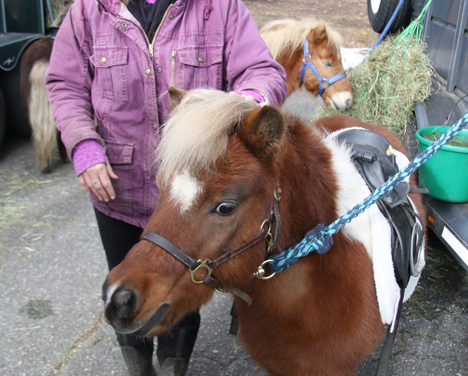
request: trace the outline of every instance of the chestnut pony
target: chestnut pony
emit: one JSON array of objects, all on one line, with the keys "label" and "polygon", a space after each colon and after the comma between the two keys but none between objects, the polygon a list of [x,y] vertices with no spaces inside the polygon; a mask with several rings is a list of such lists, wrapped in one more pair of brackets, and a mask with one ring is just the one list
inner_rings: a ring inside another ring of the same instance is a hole
[{"label": "chestnut pony", "polygon": [[286,79],[288,96],[303,85],[308,92],[314,96],[321,96],[325,104],[340,110],[345,110],[351,107],[353,99],[350,81],[346,76],[342,65],[340,51],[341,37],[338,33],[323,22],[312,19],[295,20],[291,19],[283,19],[270,22],[260,29],[260,33],[270,50],[273,56],[285,69],[287,75]]},{"label": "chestnut pony", "polygon": [[[218,91],[201,89],[183,93],[170,88],[171,103],[179,102],[166,125],[157,153],[160,169],[157,180],[160,191],[159,201],[143,233],[143,238],[129,252],[124,261],[110,272],[103,286],[106,320],[119,332],[154,337],[172,326],[185,315],[209,301],[216,288],[232,292],[240,326],[240,337],[250,355],[272,375],[351,375],[384,336],[384,326],[380,318],[369,250],[363,240],[372,229],[364,211],[359,227],[346,227],[334,236],[334,246],[323,255],[312,253],[269,280],[261,280],[254,276],[258,266],[268,257],[267,244],[276,243],[270,252],[279,252],[299,242],[308,230],[320,223],[329,224],[369,193],[357,191],[340,171],[356,171],[349,160],[344,159],[347,148],[326,140],[328,132],[346,127],[359,126],[376,130],[389,138],[395,149],[403,150],[401,143],[385,129],[343,116],[321,119],[311,126],[270,106],[261,107],[252,101]],[[421,198],[415,197],[421,211]]]}]

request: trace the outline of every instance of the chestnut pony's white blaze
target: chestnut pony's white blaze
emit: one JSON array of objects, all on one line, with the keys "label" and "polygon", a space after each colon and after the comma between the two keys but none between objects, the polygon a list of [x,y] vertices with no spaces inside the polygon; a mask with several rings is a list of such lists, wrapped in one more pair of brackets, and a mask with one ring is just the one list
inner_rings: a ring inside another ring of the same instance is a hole
[{"label": "chestnut pony's white blaze", "polygon": [[203,187],[202,185],[195,177],[191,176],[187,170],[174,176],[171,182],[171,188],[170,190],[173,201],[180,206],[180,209],[182,213],[189,209],[202,191]]}]

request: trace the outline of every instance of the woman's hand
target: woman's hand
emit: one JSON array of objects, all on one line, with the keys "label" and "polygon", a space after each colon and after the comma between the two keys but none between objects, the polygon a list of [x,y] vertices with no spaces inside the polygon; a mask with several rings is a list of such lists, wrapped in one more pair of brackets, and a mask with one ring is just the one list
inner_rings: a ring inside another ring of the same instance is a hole
[{"label": "woman's hand", "polygon": [[86,169],[83,173],[78,176],[78,179],[83,188],[89,193],[93,193],[98,199],[98,200],[107,202],[111,200],[115,199],[115,192],[111,180],[115,180],[119,178],[113,171],[108,161],[105,163],[99,163]]}]

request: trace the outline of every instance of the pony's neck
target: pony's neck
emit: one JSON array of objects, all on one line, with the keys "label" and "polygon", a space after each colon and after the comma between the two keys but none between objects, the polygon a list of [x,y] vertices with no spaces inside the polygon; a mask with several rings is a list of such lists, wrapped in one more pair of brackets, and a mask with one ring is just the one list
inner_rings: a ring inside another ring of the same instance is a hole
[{"label": "pony's neck", "polygon": [[290,123],[288,135],[287,146],[280,162],[280,184],[283,191],[283,197],[280,203],[280,209],[283,225],[281,231],[280,246],[287,247],[299,241],[306,232],[320,223],[329,224],[336,218],[336,202],[337,182],[332,168],[331,151],[322,143],[323,136],[316,130],[312,130],[311,125],[306,125],[296,118],[290,117],[285,120]]},{"label": "pony's neck", "polygon": [[299,88],[301,84],[301,73],[300,75],[302,60],[301,58],[302,54],[302,47],[292,52],[288,49],[280,54],[277,60],[284,68],[286,72],[287,96]]}]

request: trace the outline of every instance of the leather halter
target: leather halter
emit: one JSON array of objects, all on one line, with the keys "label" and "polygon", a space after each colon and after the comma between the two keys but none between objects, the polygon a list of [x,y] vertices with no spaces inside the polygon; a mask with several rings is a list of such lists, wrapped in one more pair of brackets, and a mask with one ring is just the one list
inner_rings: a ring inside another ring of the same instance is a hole
[{"label": "leather halter", "polygon": [[304,81],[305,72],[307,67],[310,69],[317,79],[319,83],[319,87],[318,94],[321,96],[326,89],[334,83],[346,77],[346,73],[344,72],[339,73],[327,79],[321,76],[317,69],[313,63],[310,59],[309,48],[309,43],[307,39],[305,39],[304,44],[304,55],[303,62],[301,70],[301,83],[305,82]]},{"label": "leather halter", "polygon": [[[244,292],[234,287],[226,288],[217,280],[211,275],[215,268],[238,255],[264,239],[266,243],[267,253],[270,253],[276,246],[281,225],[281,221],[278,206],[281,196],[281,190],[278,185],[275,190],[273,204],[261,226],[259,234],[251,240],[243,243],[237,248],[232,250],[228,250],[215,259],[198,260],[184,252],[170,241],[159,234],[148,231],[142,236],[142,240],[148,241],[158,246],[183,264],[189,269],[190,277],[193,283],[197,284],[201,284],[205,283],[220,293],[230,292],[242,299],[250,306],[252,302],[252,298]],[[197,278],[196,273],[203,270],[205,274]],[[275,227],[274,236],[271,232],[273,222]]]}]

